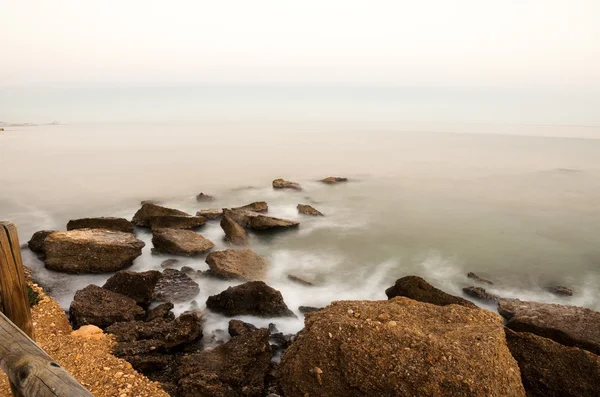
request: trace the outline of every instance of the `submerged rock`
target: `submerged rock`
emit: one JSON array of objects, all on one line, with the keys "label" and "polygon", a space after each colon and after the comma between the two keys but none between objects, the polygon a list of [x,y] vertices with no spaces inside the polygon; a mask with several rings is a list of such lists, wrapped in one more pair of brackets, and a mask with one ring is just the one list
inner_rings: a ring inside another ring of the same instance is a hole
[{"label": "submerged rock", "polygon": [[224,216],[221,220],[220,225],[224,232],[225,232],[225,236],[224,240],[229,243],[236,245],[248,245],[248,237],[246,231],[238,224],[228,216]]},{"label": "submerged rock", "polygon": [[212,196],[208,195],[201,192],[196,196],[196,200],[200,202],[214,201],[216,199]]},{"label": "submerged rock", "polygon": [[207,300],[206,304],[209,309],[213,311],[230,317],[240,315],[253,315],[261,317],[270,317],[295,316],[291,310],[286,305],[280,292],[270,287],[262,281],[251,281],[237,286],[231,287],[217,295],[210,296]]},{"label": "submerged rock", "polygon": [[309,205],[299,204],[297,206],[298,213],[311,216],[324,216],[321,212],[317,210],[313,207]]},{"label": "submerged rock", "polygon": [[341,177],[327,177],[321,180],[321,182],[328,184],[333,184],[343,182],[347,182],[348,180],[347,178]]},{"label": "submerged rock", "polygon": [[237,210],[244,211],[250,211],[255,212],[264,213],[268,212],[268,205],[266,202],[262,201],[263,202],[254,202],[250,204],[240,207],[232,208],[232,210],[239,211]]},{"label": "submerged rock", "polygon": [[307,286],[311,286],[315,285],[311,282],[306,280],[305,279],[294,275],[288,274],[287,278],[290,280],[302,285]]},{"label": "submerged rock", "polygon": [[156,271],[136,272],[128,271],[119,271],[109,278],[104,285],[103,288],[126,296],[134,300],[139,304],[143,306],[147,306],[154,300],[155,296],[154,289],[161,276],[161,272]]},{"label": "submerged rock", "polygon": [[273,188],[278,189],[285,189],[302,190],[301,186],[298,183],[284,180],[285,179],[278,178],[280,179],[275,179],[272,183]]},{"label": "submerged rock", "polygon": [[168,259],[161,262],[161,267],[164,268],[170,268],[176,265],[180,262],[179,259]]},{"label": "submerged rock", "polygon": [[190,229],[197,228],[204,225],[206,221],[205,217],[197,216],[169,215],[164,216],[150,217],[149,222],[152,228]]},{"label": "submerged rock", "polygon": [[467,277],[476,281],[480,283],[491,285],[493,285],[493,281],[492,283],[491,281],[480,277],[476,274],[472,272],[467,273]]},{"label": "submerged rock", "polygon": [[422,302],[429,303],[439,306],[444,306],[452,304],[460,305],[471,308],[478,308],[475,304],[463,298],[448,294],[434,287],[418,276],[407,276],[397,280],[394,286],[388,288],[385,292],[389,300],[398,296],[402,296]]},{"label": "submerged rock", "polygon": [[164,228],[162,229],[153,229],[152,232],[153,233],[152,242],[154,246],[153,252],[163,253],[177,255],[194,256],[206,252],[214,247],[213,243],[199,234],[193,231],[177,229],[170,229]]},{"label": "submerged rock", "polygon": [[263,230],[271,230],[295,228],[299,225],[299,222],[271,217],[250,211],[236,210],[224,210],[224,214],[232,219],[242,227],[260,231]]},{"label": "submerged rock", "polygon": [[162,272],[162,276],[155,287],[156,301],[178,302],[193,299],[200,291],[199,285],[188,276],[179,270],[173,269],[166,269]]},{"label": "submerged rock", "polygon": [[569,288],[562,286],[550,286],[545,288],[547,291],[559,296],[572,296],[573,294],[573,290]]},{"label": "submerged rock", "polygon": [[133,226],[131,222],[124,218],[110,217],[100,217],[98,218],[83,218],[74,220],[70,220],[67,224],[67,230],[86,229],[103,229],[117,231],[127,233],[133,233]]},{"label": "submerged rock", "polygon": [[57,232],[54,230],[42,230],[34,233],[28,243],[28,246],[31,251],[38,253],[44,253],[44,242],[48,236],[52,233]]},{"label": "submerged rock", "polygon": [[79,229],[63,232],[54,232],[47,236],[44,242],[43,249],[46,255],[45,264],[47,269],[69,273],[100,273],[117,271],[131,265],[134,259],[141,255],[145,243],[135,238],[133,234],[99,229]]},{"label": "submerged rock", "polygon": [[207,257],[206,262],[209,266],[211,275],[224,279],[259,280],[263,279],[268,265],[268,262],[263,258],[249,249],[241,249],[237,250],[229,249],[228,250],[212,252]]},{"label": "submerged rock", "polygon": [[150,221],[153,217],[177,215],[180,216],[189,216],[189,214],[179,210],[165,207],[150,203],[145,203],[136,213],[133,218],[132,221],[133,224],[140,227],[150,227],[151,225]]},{"label": "submerged rock", "polygon": [[200,216],[203,217],[208,220],[215,220],[220,219],[223,215],[223,210],[221,209],[204,209],[196,212],[196,216]]},{"label": "submerged rock", "polygon": [[470,286],[463,288],[463,292],[467,295],[480,300],[483,301],[496,302],[500,297],[492,293],[488,293],[485,289],[481,287]]},{"label": "submerged rock", "polygon": [[300,312],[304,314],[308,313],[317,312],[323,309],[324,308],[320,308],[308,306],[301,306],[297,308]]}]

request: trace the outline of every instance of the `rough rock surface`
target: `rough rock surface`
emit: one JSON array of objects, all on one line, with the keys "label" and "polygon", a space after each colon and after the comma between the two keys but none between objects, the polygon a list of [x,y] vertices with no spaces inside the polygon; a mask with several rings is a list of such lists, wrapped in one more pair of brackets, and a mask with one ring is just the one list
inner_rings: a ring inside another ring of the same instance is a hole
[{"label": "rough rock surface", "polygon": [[299,222],[272,217],[260,214],[255,212],[242,210],[224,210],[224,215],[228,216],[241,226],[245,228],[256,230],[271,230],[293,228],[298,226]]},{"label": "rough rock surface", "polygon": [[223,215],[223,210],[221,209],[204,209],[196,212],[196,216],[201,216],[208,220],[215,220],[220,219]]},{"label": "rough rock surface", "polygon": [[178,302],[193,299],[200,291],[199,285],[188,276],[179,270],[173,269],[166,269],[162,272],[162,276],[155,287],[156,299],[157,301]]},{"label": "rough rock surface", "polygon": [[254,202],[244,206],[233,208],[231,209],[233,210],[250,211],[255,212],[264,213],[268,212],[268,205],[266,202],[262,201],[263,202]]},{"label": "rough rock surface", "polygon": [[347,182],[348,180],[347,178],[341,177],[327,177],[321,180],[321,182],[328,184],[333,184],[343,182]]},{"label": "rough rock surface", "polygon": [[508,350],[500,316],[485,310],[474,310],[458,305],[438,306],[400,297],[387,301],[337,301],[319,312],[306,314],[305,329],[283,355],[279,369],[279,380],[285,397],[317,396],[321,397],[410,396],[504,396],[508,397],[525,396],[518,366]]},{"label": "rough rock surface", "polygon": [[190,229],[197,228],[204,225],[206,221],[205,217],[197,216],[169,215],[163,216],[149,217],[149,222],[152,228],[154,228]]},{"label": "rough rock surface", "polygon": [[90,285],[76,292],[72,303],[69,310],[70,319],[75,329],[88,324],[95,325],[101,328],[105,328],[116,322],[134,321],[143,318],[145,314],[144,310],[136,304],[134,300],[122,295],[94,285]]},{"label": "rough rock surface", "polygon": [[241,249],[237,250],[229,249],[228,250],[213,252],[208,255],[206,261],[210,268],[210,275],[224,279],[239,279],[251,281],[263,279],[268,263],[265,259],[255,253],[250,249]]},{"label": "rough rock surface", "polygon": [[291,181],[287,181],[283,179],[279,178],[280,179],[275,179],[272,183],[273,188],[278,189],[285,189],[302,190],[300,184]]},{"label": "rough rock surface", "polygon": [[220,222],[221,227],[225,233],[225,241],[231,244],[238,245],[248,245],[248,236],[246,232],[243,227],[242,227],[229,217],[227,216],[223,216]]},{"label": "rough rock surface", "polygon": [[520,369],[524,387],[528,397],[595,397],[600,396],[600,356],[575,347],[567,347],[548,339],[529,333],[519,333],[506,329],[506,340],[512,355],[518,363]]},{"label": "rough rock surface", "polygon": [[498,312],[508,320],[506,326],[514,331],[523,332],[529,332],[555,341],[566,346],[572,346],[587,350],[600,356],[600,313],[591,309],[573,306],[523,301],[516,299],[500,299],[498,303]]},{"label": "rough rock surface", "polygon": [[136,213],[132,219],[132,223],[137,226],[142,227],[151,227],[150,220],[153,217],[173,215],[185,216],[189,216],[189,214],[179,210],[165,207],[150,203],[145,203]]},{"label": "rough rock surface", "polygon": [[297,207],[298,212],[301,214],[312,216],[325,216],[321,212],[317,210],[313,207],[309,205],[302,204],[298,204]]},{"label": "rough rock surface", "polygon": [[550,286],[546,288],[546,290],[558,296],[572,296],[573,294],[573,290],[569,288],[562,286]]},{"label": "rough rock surface", "polygon": [[177,255],[194,256],[206,252],[214,247],[213,243],[196,232],[188,230],[161,228],[163,229],[153,229],[152,232],[153,233],[152,242],[154,246],[153,252],[163,253]]},{"label": "rough rock surface", "polygon": [[228,328],[228,332],[232,338],[233,337],[246,334],[252,332],[259,330],[257,327],[249,323],[244,322],[240,320],[233,319],[229,321]]},{"label": "rough rock surface", "polygon": [[477,308],[477,306],[466,299],[448,294],[434,287],[418,276],[407,276],[396,280],[395,285],[387,289],[385,292],[389,300],[398,296],[403,296],[422,302],[429,303],[440,306],[456,304],[472,308]]},{"label": "rough rock surface", "polygon": [[31,251],[38,253],[44,253],[44,242],[50,234],[56,232],[53,230],[42,230],[34,233],[31,238],[28,242],[28,246]]},{"label": "rough rock surface", "polygon": [[171,311],[175,306],[170,302],[166,302],[161,304],[160,304],[150,310],[146,314],[145,321],[149,322],[158,319],[163,319],[172,320],[175,318],[173,313]]},{"label": "rough rock surface", "polygon": [[237,286],[231,287],[217,295],[210,296],[207,300],[206,305],[211,310],[230,317],[240,315],[255,315],[261,317],[271,317],[294,316],[293,312],[286,305],[280,292],[270,287],[262,281],[252,281]]},{"label": "rough rock surface", "polygon": [[128,271],[119,271],[109,278],[104,285],[103,288],[126,296],[134,300],[139,304],[143,306],[147,306],[154,300],[155,296],[154,289],[161,276],[161,272],[156,271],[136,272]]},{"label": "rough rock surface", "polygon": [[132,264],[133,260],[141,254],[145,243],[135,238],[132,233],[117,232],[100,229],[80,229],[63,232],[56,232],[47,236],[44,242],[45,264],[47,269],[70,273],[98,273],[118,271]]},{"label": "rough rock surface", "polygon": [[201,192],[196,196],[196,200],[200,202],[214,201],[216,199],[212,196],[208,195]]},{"label": "rough rock surface", "polygon": [[133,233],[133,226],[131,222],[124,218],[110,217],[101,217],[97,218],[83,218],[74,220],[70,220],[67,224],[67,230],[84,229],[103,229],[129,233]]},{"label": "rough rock surface", "polygon": [[476,281],[480,283],[491,285],[493,285],[493,282],[484,278],[483,278],[472,272],[467,273],[467,277]]},{"label": "rough rock surface", "polygon": [[468,296],[478,299],[482,301],[496,302],[500,297],[494,294],[487,292],[484,288],[480,287],[471,286],[463,288],[463,292]]}]

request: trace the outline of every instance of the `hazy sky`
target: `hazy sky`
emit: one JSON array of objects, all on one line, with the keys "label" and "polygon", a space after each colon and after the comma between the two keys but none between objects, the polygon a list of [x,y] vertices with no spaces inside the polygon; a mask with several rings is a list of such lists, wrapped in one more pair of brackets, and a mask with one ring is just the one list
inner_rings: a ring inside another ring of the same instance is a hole
[{"label": "hazy sky", "polygon": [[600,0],[427,0],[412,1],[342,0],[239,0],[197,1],[107,0],[101,1],[61,0],[45,1],[23,0],[0,0],[1,29],[0,42],[0,85],[67,82],[87,83],[96,82],[329,82],[472,85],[546,84],[600,86]]}]

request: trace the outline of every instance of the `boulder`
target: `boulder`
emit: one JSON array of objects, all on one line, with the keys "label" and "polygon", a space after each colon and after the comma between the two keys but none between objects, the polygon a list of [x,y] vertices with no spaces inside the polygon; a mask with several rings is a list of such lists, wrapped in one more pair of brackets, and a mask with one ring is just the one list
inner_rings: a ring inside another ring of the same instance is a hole
[{"label": "boulder", "polygon": [[573,290],[569,288],[562,286],[549,286],[545,288],[547,291],[552,293],[558,296],[572,296],[573,294]]},{"label": "boulder", "polygon": [[492,283],[491,281],[478,276],[478,275],[472,272],[469,272],[467,275],[468,278],[473,279],[473,280],[483,284],[493,285],[493,281]]},{"label": "boulder", "polygon": [[242,335],[259,330],[257,327],[249,323],[246,323],[240,320],[233,319],[229,321],[228,328],[228,332],[231,337]]},{"label": "boulder", "polygon": [[497,314],[484,310],[475,310],[458,305],[438,306],[401,297],[386,301],[337,301],[318,312],[305,316],[305,328],[283,355],[279,369],[279,381],[285,397],[317,396],[321,397],[410,396],[504,396],[508,397],[525,396],[518,366],[507,348],[501,319]]},{"label": "boulder", "polygon": [[254,315],[260,317],[272,317],[295,316],[291,310],[286,305],[280,292],[270,287],[262,281],[252,281],[237,286],[231,287],[217,295],[210,296],[207,300],[206,305],[211,310],[229,317],[240,315]]},{"label": "boulder", "polygon": [[143,318],[145,314],[144,310],[132,299],[125,296],[94,285],[90,285],[76,292],[69,309],[70,319],[74,329],[90,324],[95,325],[101,328],[105,328],[117,322],[122,322],[138,320]]},{"label": "boulder", "polygon": [[132,223],[137,226],[142,227],[151,227],[150,220],[153,217],[166,216],[173,215],[186,216],[190,215],[182,211],[161,206],[151,203],[144,203],[141,208],[137,211],[132,219]]},{"label": "boulder", "polygon": [[221,209],[204,209],[196,212],[196,216],[200,216],[205,218],[207,220],[215,220],[220,219],[223,215],[223,210]]},{"label": "boulder", "polygon": [[313,207],[309,205],[299,204],[297,206],[298,213],[311,216],[324,216],[321,212],[317,210]]},{"label": "boulder", "polygon": [[31,238],[28,242],[28,246],[31,251],[38,253],[44,253],[44,242],[50,234],[56,232],[53,230],[42,230],[34,233]]},{"label": "boulder", "polygon": [[196,200],[199,202],[204,202],[213,201],[216,199],[212,196],[208,195],[201,192],[196,196]]},{"label": "boulder", "polygon": [[263,230],[272,230],[294,228],[298,226],[299,222],[281,219],[260,214],[255,212],[242,210],[224,210],[224,215],[229,217],[232,219],[242,227],[260,231]]},{"label": "boulder", "polygon": [[491,293],[488,293],[485,289],[481,287],[470,286],[463,288],[463,292],[467,295],[482,301],[495,302],[501,297]]},{"label": "boulder", "polygon": [[214,244],[209,240],[194,231],[177,229],[160,228],[152,230],[152,242],[154,246],[153,252],[177,255],[191,256],[201,254],[213,248]]},{"label": "boulder", "polygon": [[154,300],[155,296],[154,289],[161,276],[161,272],[156,271],[136,272],[128,271],[119,271],[109,278],[104,285],[103,288],[126,296],[134,300],[139,304],[143,306],[147,306]]},{"label": "boulder", "polygon": [[573,347],[567,347],[548,339],[529,333],[514,332],[505,328],[507,344],[512,355],[516,360],[519,366],[524,387],[528,397],[562,397],[567,396],[590,397],[600,396],[600,357],[587,351]]},{"label": "boulder", "polygon": [[224,232],[225,232],[225,236],[224,240],[229,243],[235,245],[248,245],[248,237],[246,231],[238,224],[228,216],[224,216],[221,220],[220,225]]},{"label": "boulder", "polygon": [[146,313],[145,321],[149,322],[158,319],[163,319],[172,320],[175,318],[173,313],[171,311],[174,307],[173,303],[169,302],[161,303]]},{"label": "boulder", "polygon": [[334,184],[342,182],[347,182],[348,180],[347,178],[341,177],[327,177],[321,180],[321,182],[328,184]]},{"label": "boulder", "polygon": [[388,288],[385,292],[389,300],[398,296],[402,296],[422,302],[429,303],[439,306],[444,306],[452,304],[460,305],[471,308],[478,308],[475,304],[463,298],[448,294],[434,287],[418,276],[407,276],[397,280],[394,286]]},{"label": "boulder", "polygon": [[173,269],[166,269],[162,272],[162,276],[155,287],[156,301],[179,302],[193,299],[200,291],[199,285],[188,276],[179,270]]},{"label": "boulder", "polygon": [[117,231],[127,233],[133,233],[133,226],[131,222],[124,218],[110,217],[99,217],[97,218],[83,218],[74,220],[70,220],[67,224],[67,230],[86,229],[103,229]]},{"label": "boulder", "polygon": [[249,249],[241,249],[237,250],[229,249],[228,250],[213,252],[208,255],[206,261],[210,269],[211,275],[224,279],[259,280],[263,279],[268,265],[268,262],[263,258]]},{"label": "boulder", "polygon": [[149,217],[149,222],[152,228],[190,229],[197,228],[204,225],[206,221],[205,217],[197,216],[169,215],[163,216]]},{"label": "boulder", "polygon": [[285,189],[302,190],[301,186],[298,183],[284,180],[285,179],[278,178],[280,179],[275,179],[272,183],[273,188],[276,189]]},{"label": "boulder", "polygon": [[314,283],[305,279],[294,275],[288,274],[287,278],[292,281],[305,286],[313,286],[314,284]]},{"label": "boulder", "polygon": [[265,388],[265,381],[271,366],[271,354],[269,346],[269,332],[265,329],[259,330],[234,337],[228,342],[211,350],[185,356],[180,361],[178,366],[179,390],[179,397],[190,397],[207,396],[214,397],[234,397],[238,396],[261,397]]},{"label": "boulder", "polygon": [[555,341],[566,346],[572,346],[587,350],[600,356],[600,312],[591,309],[573,306],[523,301],[516,299],[499,299],[498,304],[498,312],[508,320],[506,326],[515,331],[532,333]]},{"label": "boulder", "polygon": [[46,255],[45,262],[46,268],[51,270],[69,273],[101,273],[118,271],[131,265],[135,258],[141,255],[145,243],[135,238],[133,234],[99,229],[79,229],[63,232],[54,232],[46,237],[43,249]]},{"label": "boulder", "polygon": [[263,202],[254,202],[244,206],[240,207],[232,208],[232,210],[249,211],[255,212],[264,213],[268,212],[268,205],[266,202],[262,201]]}]

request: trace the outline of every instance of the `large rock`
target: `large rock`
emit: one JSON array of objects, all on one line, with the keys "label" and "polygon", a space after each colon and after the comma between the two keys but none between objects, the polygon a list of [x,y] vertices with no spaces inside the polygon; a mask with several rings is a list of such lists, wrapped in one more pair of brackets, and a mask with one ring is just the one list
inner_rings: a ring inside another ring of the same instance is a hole
[{"label": "large rock", "polygon": [[287,307],[280,292],[270,287],[262,281],[252,281],[237,286],[231,287],[217,295],[210,296],[207,300],[206,305],[211,310],[230,317],[240,315],[253,315],[261,317],[271,317],[294,316],[293,312]]},{"label": "large rock", "polygon": [[305,329],[283,355],[279,369],[279,380],[285,397],[317,396],[321,397],[412,396],[504,396],[508,397],[525,396],[517,364],[507,348],[501,319],[497,314],[484,310],[474,310],[458,305],[438,306],[400,297],[387,301],[339,301],[318,312],[306,314]]},{"label": "large rock", "polygon": [[297,207],[298,212],[301,214],[312,216],[323,216],[323,213],[322,213],[311,206],[310,205],[298,204]]},{"label": "large rock", "polygon": [[83,218],[74,220],[70,220],[67,224],[67,230],[86,229],[103,229],[117,231],[127,233],[133,233],[133,226],[131,222],[124,218],[110,217],[100,217],[98,218]]},{"label": "large rock", "polygon": [[228,216],[224,216],[221,220],[220,225],[225,233],[225,241],[231,244],[238,245],[248,245],[248,237],[246,231],[238,224]]},{"label": "large rock", "polygon": [[56,232],[47,236],[44,242],[45,264],[47,269],[69,273],[100,273],[117,271],[131,265],[134,259],[141,255],[145,243],[135,238],[133,234],[99,229],[80,229],[63,232]]},{"label": "large rock", "polygon": [[142,319],[145,315],[145,311],[132,299],[125,296],[94,285],[90,285],[76,292],[72,303],[69,310],[70,319],[75,329],[88,324],[95,325],[101,328],[105,328],[117,322],[124,322]]},{"label": "large rock", "polygon": [[196,216],[200,216],[203,217],[208,220],[215,220],[220,219],[223,215],[223,210],[221,209],[204,209],[196,212]]},{"label": "large rock", "polygon": [[193,299],[200,291],[199,285],[188,276],[182,272],[175,269],[166,269],[162,272],[162,276],[155,287],[156,300],[168,302],[179,302]]},{"label": "large rock", "polygon": [[190,229],[197,228],[204,225],[206,221],[205,217],[197,216],[169,215],[163,216],[149,217],[149,222],[152,228],[154,228]]},{"label": "large rock", "polygon": [[28,246],[31,251],[38,253],[44,253],[44,242],[48,236],[57,231],[51,230],[42,230],[34,233],[31,238],[28,242]]},{"label": "large rock", "polygon": [[600,357],[581,349],[573,347],[567,347],[548,339],[529,333],[518,333],[506,328],[506,340],[511,353],[518,363],[521,373],[522,381],[528,397],[563,397],[567,396],[588,397],[595,397],[600,396]]},{"label": "large rock", "polygon": [[477,308],[477,306],[466,299],[448,294],[434,287],[418,276],[407,276],[397,280],[394,286],[388,288],[385,292],[389,300],[390,299],[399,296],[407,297],[421,302],[430,303],[435,305],[442,306],[453,304],[461,305],[466,307]]},{"label": "large rock", "polygon": [[298,226],[299,222],[281,219],[260,214],[255,212],[242,210],[224,210],[224,214],[232,219],[237,223],[243,227],[255,230],[272,230],[293,228]]},{"label": "large rock", "polygon": [[259,280],[263,279],[268,263],[265,259],[260,256],[249,249],[242,249],[238,250],[228,249],[228,250],[213,252],[208,255],[206,261],[210,268],[210,274],[219,278],[226,279]]},{"label": "large rock", "polygon": [[153,252],[169,254],[191,256],[203,253],[214,247],[213,243],[199,234],[193,231],[177,229],[160,228],[151,230],[153,234],[152,241],[154,247]]},{"label": "large rock", "polygon": [[283,179],[279,178],[280,179],[275,179],[272,183],[273,188],[278,189],[285,189],[302,190],[300,184],[291,181],[287,181]]},{"label": "large rock", "polygon": [[150,219],[154,217],[175,215],[184,216],[188,216],[190,215],[182,211],[161,206],[151,203],[145,203],[136,213],[132,219],[132,223],[137,226],[142,227],[151,227]]},{"label": "large rock", "polygon": [[515,331],[532,333],[555,341],[566,346],[572,346],[587,350],[600,356],[600,313],[591,309],[573,306],[522,301],[515,299],[500,299],[498,303],[498,312],[508,320],[506,326]]},{"label": "large rock", "polygon": [[263,202],[254,202],[244,206],[233,208],[231,209],[233,210],[237,210],[257,212],[264,213],[268,212],[268,205],[266,202],[262,201]]},{"label": "large rock", "polygon": [[200,396],[211,397],[261,397],[265,388],[265,380],[271,366],[271,354],[269,344],[269,332],[265,328],[260,330],[233,337],[229,342],[214,349],[201,352],[183,357],[178,365],[179,371],[179,396],[184,397],[196,397]]},{"label": "large rock", "polygon": [[347,182],[348,180],[347,178],[343,177],[327,177],[321,180],[321,182],[328,184],[334,184],[342,182]]},{"label": "large rock", "polygon": [[157,271],[135,272],[123,270],[116,273],[107,280],[103,287],[104,288],[123,295],[135,300],[139,304],[143,306],[147,306],[154,300],[155,296],[154,289],[161,276],[161,273]]}]

